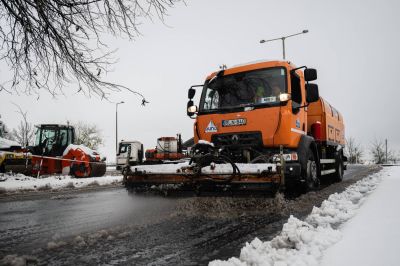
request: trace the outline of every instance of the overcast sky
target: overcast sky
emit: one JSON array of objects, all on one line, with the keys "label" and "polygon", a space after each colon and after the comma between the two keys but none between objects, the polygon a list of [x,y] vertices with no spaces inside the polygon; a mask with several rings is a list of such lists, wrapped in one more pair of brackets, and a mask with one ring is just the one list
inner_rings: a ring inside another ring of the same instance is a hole
[{"label": "overcast sky", "polygon": [[[193,121],[186,116],[187,90],[192,84],[202,84],[209,73],[218,69],[219,65],[225,64],[229,67],[240,63],[262,59],[282,59],[281,42],[259,44],[260,39],[274,38],[308,29],[310,33],[291,38],[286,41],[286,58],[298,66],[306,65],[317,69],[320,94],[341,112],[345,120],[346,137],[354,136],[366,149],[374,138],[381,139],[387,138],[393,149],[400,150],[400,125],[397,113],[400,91],[398,84],[400,53],[400,1],[265,1],[223,1],[187,0],[185,5],[181,4],[170,10],[165,25],[157,20],[144,22],[140,29],[143,34],[134,41],[107,38],[110,49],[118,48],[115,57],[120,59],[113,67],[114,71],[106,78],[142,92],[150,103],[145,107],[140,106],[140,99],[128,92],[116,93],[111,97],[111,101],[126,101],[119,108],[119,138],[140,140],[148,149],[156,146],[156,139],[161,136],[172,136],[180,132],[185,140],[193,136],[192,127]],[[20,118],[13,103],[20,105],[24,110],[29,110],[28,119],[33,123],[61,123],[81,121],[97,124],[101,129],[106,141],[100,151],[106,154],[110,161],[114,161],[115,137],[115,104],[95,98],[88,98],[81,94],[68,93],[69,88],[65,88],[66,96],[54,99],[44,92],[38,100],[34,96],[13,95],[0,91],[0,112],[3,121],[10,128],[17,127]],[[0,62],[0,76],[5,75],[7,66]]]}]

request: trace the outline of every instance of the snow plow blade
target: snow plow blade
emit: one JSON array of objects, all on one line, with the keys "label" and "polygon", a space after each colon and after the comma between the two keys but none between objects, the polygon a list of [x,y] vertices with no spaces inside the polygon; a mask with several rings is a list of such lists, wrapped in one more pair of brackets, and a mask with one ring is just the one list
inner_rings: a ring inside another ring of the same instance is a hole
[{"label": "snow plow blade", "polygon": [[228,164],[218,164],[201,168],[201,171],[186,163],[181,164],[136,166],[124,169],[123,173],[125,186],[129,188],[157,185],[171,184],[180,185],[189,185],[187,187],[195,187],[202,184],[213,185],[227,185],[251,189],[265,189],[269,187],[275,188],[279,188],[283,180],[280,171],[280,167],[275,164],[235,164],[236,169],[232,170],[232,165]]}]

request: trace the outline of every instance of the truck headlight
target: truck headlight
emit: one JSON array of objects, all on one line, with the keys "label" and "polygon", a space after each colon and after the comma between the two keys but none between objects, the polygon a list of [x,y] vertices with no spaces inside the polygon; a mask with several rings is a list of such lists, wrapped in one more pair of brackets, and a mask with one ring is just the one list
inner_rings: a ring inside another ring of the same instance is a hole
[{"label": "truck headlight", "polygon": [[279,98],[281,102],[285,102],[290,100],[291,99],[291,95],[286,93],[283,93],[279,95]]},{"label": "truck headlight", "polygon": [[[296,152],[292,152],[294,153],[289,153],[283,154],[283,159],[286,161],[296,161],[298,160],[298,156]],[[275,154],[273,157],[273,161],[276,162],[280,162],[280,154]]]}]

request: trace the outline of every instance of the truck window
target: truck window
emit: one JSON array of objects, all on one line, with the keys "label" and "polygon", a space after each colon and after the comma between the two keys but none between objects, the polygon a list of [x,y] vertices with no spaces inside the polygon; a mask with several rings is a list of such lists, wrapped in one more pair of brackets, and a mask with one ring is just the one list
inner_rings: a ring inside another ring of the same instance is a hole
[{"label": "truck window", "polygon": [[297,108],[301,106],[302,100],[301,89],[300,82],[300,78],[296,75],[298,74],[293,73],[291,76],[291,89],[292,89],[291,93],[292,103],[292,107],[298,111],[298,109]]},{"label": "truck window", "polygon": [[208,110],[217,109],[219,105],[219,95],[218,91],[213,89],[207,88],[206,95],[203,108],[204,109]]},{"label": "truck window", "polygon": [[224,109],[237,108],[248,106],[264,106],[266,107],[279,105],[279,94],[287,92],[286,83],[286,70],[282,67],[276,67],[272,68],[260,69],[237,73],[219,77],[211,82],[205,84],[200,101],[200,111],[211,111]]},{"label": "truck window", "polygon": [[128,146],[129,146],[131,145],[126,143],[122,144],[121,142],[119,149],[119,153],[126,153],[128,150]]}]

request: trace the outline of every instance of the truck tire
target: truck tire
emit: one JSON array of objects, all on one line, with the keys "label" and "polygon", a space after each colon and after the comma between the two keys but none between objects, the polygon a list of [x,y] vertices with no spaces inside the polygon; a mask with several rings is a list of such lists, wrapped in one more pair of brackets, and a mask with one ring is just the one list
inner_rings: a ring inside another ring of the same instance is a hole
[{"label": "truck tire", "polygon": [[336,172],[333,175],[333,181],[337,182],[341,182],[343,180],[344,170],[344,165],[341,154],[338,154],[335,159],[336,160],[335,164],[335,168]]},{"label": "truck tire", "polygon": [[307,152],[307,160],[306,167],[303,172],[303,176],[305,181],[304,184],[304,188],[305,192],[311,191],[316,189],[319,187],[320,181],[319,183],[318,170],[317,163],[315,159],[315,155],[311,149],[310,148]]}]

